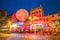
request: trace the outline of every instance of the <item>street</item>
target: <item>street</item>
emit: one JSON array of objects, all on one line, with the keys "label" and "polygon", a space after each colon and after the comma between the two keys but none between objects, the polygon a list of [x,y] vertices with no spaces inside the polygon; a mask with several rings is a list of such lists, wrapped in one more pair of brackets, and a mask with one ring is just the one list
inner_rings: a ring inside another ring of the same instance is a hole
[{"label": "street", "polygon": [[60,36],[56,36],[44,35],[34,34],[24,33],[26,34],[14,33],[8,34],[0,33],[0,40],[60,40]]}]

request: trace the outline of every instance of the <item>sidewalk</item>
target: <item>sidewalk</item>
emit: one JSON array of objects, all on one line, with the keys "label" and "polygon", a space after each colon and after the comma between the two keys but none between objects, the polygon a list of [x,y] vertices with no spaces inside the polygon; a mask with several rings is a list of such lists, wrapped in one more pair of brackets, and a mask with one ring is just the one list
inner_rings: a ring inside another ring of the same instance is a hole
[{"label": "sidewalk", "polygon": [[0,37],[8,37],[12,35],[12,34],[0,33]]}]

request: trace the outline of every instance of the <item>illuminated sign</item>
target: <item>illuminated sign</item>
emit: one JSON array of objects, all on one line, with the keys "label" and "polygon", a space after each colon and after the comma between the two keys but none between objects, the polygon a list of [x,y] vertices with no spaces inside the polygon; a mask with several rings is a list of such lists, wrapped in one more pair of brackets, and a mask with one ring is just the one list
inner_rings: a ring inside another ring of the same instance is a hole
[{"label": "illuminated sign", "polygon": [[42,30],[43,25],[41,24],[33,24],[32,23],[31,28],[40,30],[41,28]]}]

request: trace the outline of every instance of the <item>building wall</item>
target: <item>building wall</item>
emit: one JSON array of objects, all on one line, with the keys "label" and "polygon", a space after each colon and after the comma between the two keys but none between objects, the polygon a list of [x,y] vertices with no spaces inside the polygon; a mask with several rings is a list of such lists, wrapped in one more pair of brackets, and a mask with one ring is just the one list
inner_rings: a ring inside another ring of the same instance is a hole
[{"label": "building wall", "polygon": [[41,5],[39,7],[31,9],[30,14],[30,15],[32,19],[32,21],[42,21],[43,13],[43,9]]},{"label": "building wall", "polygon": [[52,14],[47,15],[49,16],[44,16],[44,14],[42,6],[39,6],[39,7],[31,9],[29,18],[30,22],[35,23],[41,23],[45,24],[45,28],[47,23],[47,27],[49,25],[50,28],[55,28],[55,24],[52,22],[56,20],[59,21],[59,26],[60,24],[60,12]]},{"label": "building wall", "polygon": [[53,20],[60,20],[60,13],[57,13],[49,15],[52,21]]},{"label": "building wall", "polygon": [[3,27],[1,26],[6,25],[6,19],[7,15],[6,11],[2,10],[0,10],[0,27]]},{"label": "building wall", "polygon": [[60,28],[60,12],[58,12],[56,13],[47,15],[50,17],[51,23],[53,25],[55,25],[51,28]]},{"label": "building wall", "polygon": [[43,22],[47,22],[45,23],[50,22],[51,22],[51,18],[48,16],[43,16]]}]

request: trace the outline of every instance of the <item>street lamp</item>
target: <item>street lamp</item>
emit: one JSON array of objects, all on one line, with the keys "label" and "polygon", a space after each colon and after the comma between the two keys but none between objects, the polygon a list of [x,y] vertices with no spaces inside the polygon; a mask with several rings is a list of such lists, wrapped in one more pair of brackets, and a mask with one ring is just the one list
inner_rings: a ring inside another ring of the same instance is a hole
[{"label": "street lamp", "polygon": [[7,25],[9,28],[12,23],[11,20],[9,20],[7,21]]}]

